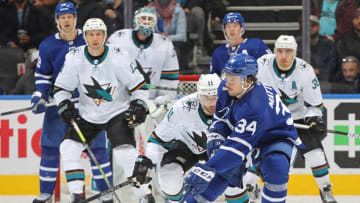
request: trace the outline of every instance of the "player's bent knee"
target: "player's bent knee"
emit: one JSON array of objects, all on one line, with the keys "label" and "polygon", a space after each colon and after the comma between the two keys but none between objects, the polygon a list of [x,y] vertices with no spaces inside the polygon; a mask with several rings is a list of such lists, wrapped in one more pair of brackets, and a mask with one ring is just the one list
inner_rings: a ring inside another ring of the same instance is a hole
[{"label": "player's bent knee", "polygon": [[288,176],[290,166],[288,157],[284,154],[275,152],[277,153],[271,153],[265,156],[260,166],[264,182],[266,182],[272,184],[283,184],[288,182],[289,176],[289,174]]},{"label": "player's bent knee", "polygon": [[70,139],[65,139],[60,145],[60,153],[63,161],[71,160],[79,160],[82,152],[83,150],[83,145],[80,143]]},{"label": "player's bent knee", "polygon": [[184,172],[182,166],[177,163],[168,163],[170,164],[166,164],[159,169],[159,183],[163,192],[165,193],[165,195],[169,196],[168,198],[172,200],[178,200],[182,197],[183,189]]}]

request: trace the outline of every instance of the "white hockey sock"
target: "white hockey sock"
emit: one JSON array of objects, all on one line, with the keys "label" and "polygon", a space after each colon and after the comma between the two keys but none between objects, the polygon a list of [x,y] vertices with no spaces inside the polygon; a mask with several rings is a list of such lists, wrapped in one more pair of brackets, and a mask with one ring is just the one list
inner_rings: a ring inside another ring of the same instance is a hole
[{"label": "white hockey sock", "polygon": [[[118,146],[113,149],[113,153],[115,160],[119,166],[123,169],[124,173],[124,177],[129,177],[132,175],[136,159],[139,154],[137,150],[131,145],[125,144],[127,145],[122,145]],[[148,184],[143,184],[145,185],[141,185],[140,188],[138,188],[132,187],[133,190],[135,194],[138,198],[140,198],[145,195],[151,193],[151,191],[148,186]]]},{"label": "white hockey sock", "polygon": [[320,189],[327,185],[330,184],[329,175],[328,165],[325,158],[325,155],[322,149],[318,148],[304,154],[305,160],[307,164],[311,167],[313,175]]},{"label": "white hockey sock", "polygon": [[74,193],[79,194],[84,193],[84,184],[85,176],[84,169],[81,164],[80,159],[81,154],[83,150],[83,145],[80,143],[73,140],[67,139],[66,139],[61,143],[60,148],[61,157],[63,162],[63,169],[64,169],[67,181],[68,188],[70,193]]},{"label": "white hockey sock", "polygon": [[247,183],[248,184],[254,185],[258,183],[259,179],[259,178],[256,174],[251,171],[247,171],[244,177],[243,176],[243,181],[244,187]]},{"label": "white hockey sock", "polygon": [[184,178],[184,172],[182,166],[176,163],[171,163],[165,165],[159,169],[159,183],[161,188],[164,193],[172,199],[176,200],[181,198],[182,197]]}]

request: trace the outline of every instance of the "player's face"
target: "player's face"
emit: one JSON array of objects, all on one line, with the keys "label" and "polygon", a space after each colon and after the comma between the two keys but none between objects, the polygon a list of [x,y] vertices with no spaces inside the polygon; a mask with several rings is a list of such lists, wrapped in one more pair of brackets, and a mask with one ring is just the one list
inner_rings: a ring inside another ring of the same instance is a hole
[{"label": "player's face", "polygon": [[275,51],[276,56],[276,60],[278,67],[279,65],[280,70],[286,71],[290,69],[294,59],[295,54],[293,49],[279,48]]},{"label": "player's face", "polygon": [[356,16],[358,17],[354,17],[352,21],[353,26],[356,31],[360,31],[360,16]]},{"label": "player's face", "polygon": [[229,39],[229,40],[233,41],[231,40],[237,40],[241,34],[241,28],[240,23],[234,22],[229,22],[231,23],[226,23],[225,26],[225,31],[226,35]]},{"label": "player's face", "polygon": [[93,48],[93,49],[97,50],[101,47],[103,46],[104,38],[105,38],[104,31],[100,30],[89,30],[91,31],[86,31],[86,35],[85,33],[87,43],[89,47]]},{"label": "player's face", "polygon": [[359,72],[359,68],[358,68],[356,63],[354,62],[348,62],[346,63],[342,63],[342,72],[345,79],[345,80],[350,82],[355,80],[356,77]]},{"label": "player's face", "polygon": [[226,86],[228,90],[228,94],[231,96],[235,96],[240,95],[243,91],[242,85],[242,81],[241,77],[236,75],[226,74]]},{"label": "player's face", "polygon": [[66,33],[67,33],[73,30],[74,26],[74,25],[76,18],[73,14],[67,13],[65,14],[59,15],[58,18],[58,22],[61,29]]},{"label": "player's face", "polygon": [[217,98],[217,96],[213,95],[200,95],[200,98],[201,104],[205,114],[209,116],[213,115],[215,111],[216,102]]}]

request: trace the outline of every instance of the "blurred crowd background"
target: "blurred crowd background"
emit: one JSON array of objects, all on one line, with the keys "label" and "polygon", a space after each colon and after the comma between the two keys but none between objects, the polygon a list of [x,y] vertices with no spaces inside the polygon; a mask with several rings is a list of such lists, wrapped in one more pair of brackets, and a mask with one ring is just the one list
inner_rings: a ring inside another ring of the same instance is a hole
[{"label": "blurred crowd background", "polygon": [[[81,29],[87,19],[93,17],[103,18],[108,27],[109,37],[114,31],[125,28],[131,28],[131,14],[138,8],[149,5],[154,7],[160,16],[156,31],[169,37],[173,43],[177,52],[180,66],[180,74],[195,74],[208,73],[212,54],[216,47],[226,43],[223,33],[222,19],[227,12],[236,11],[241,13],[245,19],[245,31],[244,38],[261,38],[272,51],[275,39],[281,34],[295,35],[298,43],[297,56],[302,58],[302,40],[309,44],[310,49],[308,62],[313,66],[321,85],[323,93],[360,93],[360,67],[359,63],[360,55],[360,0],[310,0],[310,15],[307,22],[310,24],[306,30],[310,37],[303,36],[302,31],[304,4],[303,0],[152,0],[72,0],[77,7],[77,27]],[[54,14],[55,8],[59,0],[0,0],[0,94],[32,94],[34,90],[34,70],[36,66],[38,55],[37,48],[42,40],[58,31],[55,23]]]}]

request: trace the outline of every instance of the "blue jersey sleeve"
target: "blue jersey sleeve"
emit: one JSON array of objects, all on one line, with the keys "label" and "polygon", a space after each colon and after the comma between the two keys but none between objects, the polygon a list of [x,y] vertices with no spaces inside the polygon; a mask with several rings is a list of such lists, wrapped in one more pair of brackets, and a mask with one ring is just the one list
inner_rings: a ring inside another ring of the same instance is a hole
[{"label": "blue jersey sleeve", "polygon": [[257,59],[266,54],[268,54],[272,53],[270,49],[268,47],[262,40],[258,39],[259,41],[258,48],[254,50],[256,50],[256,53],[254,55],[255,58]]},{"label": "blue jersey sleeve", "polygon": [[36,91],[40,91],[47,99],[47,97],[53,85],[52,79],[53,75],[53,69],[51,63],[50,50],[49,52],[48,47],[45,40],[40,44],[39,49],[39,56],[35,71],[35,85]]}]

